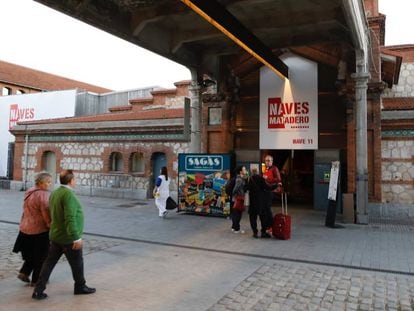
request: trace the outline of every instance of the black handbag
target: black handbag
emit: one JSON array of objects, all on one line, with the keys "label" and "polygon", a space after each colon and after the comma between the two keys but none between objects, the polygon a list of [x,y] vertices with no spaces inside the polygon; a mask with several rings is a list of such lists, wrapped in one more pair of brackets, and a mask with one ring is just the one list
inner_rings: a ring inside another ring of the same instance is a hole
[{"label": "black handbag", "polygon": [[178,204],[170,197],[168,197],[166,201],[166,209],[168,210],[172,210],[178,208]]}]

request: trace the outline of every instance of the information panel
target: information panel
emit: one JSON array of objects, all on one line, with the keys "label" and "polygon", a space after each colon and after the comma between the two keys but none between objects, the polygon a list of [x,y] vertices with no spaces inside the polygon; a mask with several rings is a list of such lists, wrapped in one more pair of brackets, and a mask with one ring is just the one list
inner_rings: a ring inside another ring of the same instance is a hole
[{"label": "information panel", "polygon": [[225,185],[230,177],[230,155],[226,154],[178,154],[178,161],[179,176],[178,185],[178,198],[179,204],[178,211],[182,211],[199,214],[219,216],[228,216],[230,213],[230,206],[225,193]]}]

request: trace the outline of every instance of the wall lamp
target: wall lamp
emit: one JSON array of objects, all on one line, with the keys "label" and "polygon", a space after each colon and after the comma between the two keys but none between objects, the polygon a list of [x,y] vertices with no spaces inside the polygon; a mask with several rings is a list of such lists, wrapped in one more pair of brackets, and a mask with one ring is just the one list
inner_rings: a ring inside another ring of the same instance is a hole
[{"label": "wall lamp", "polygon": [[271,50],[266,46],[244,26],[231,14],[215,0],[180,0],[194,11],[232,40],[247,52],[273,71],[282,79],[288,79],[288,67],[281,60],[274,56]]}]

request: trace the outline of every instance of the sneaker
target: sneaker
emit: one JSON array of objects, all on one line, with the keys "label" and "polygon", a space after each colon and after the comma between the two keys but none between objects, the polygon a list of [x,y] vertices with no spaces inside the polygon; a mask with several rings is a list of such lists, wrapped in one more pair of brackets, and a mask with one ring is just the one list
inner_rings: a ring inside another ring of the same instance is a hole
[{"label": "sneaker", "polygon": [[162,215],[163,219],[164,218],[167,216],[168,212],[169,211],[164,211]]},{"label": "sneaker", "polygon": [[27,275],[23,273],[19,273],[17,277],[17,278],[26,283],[30,283],[30,279]]},{"label": "sneaker", "polygon": [[262,233],[261,236],[261,238],[271,238],[271,235],[267,233]]},{"label": "sneaker", "polygon": [[246,232],[243,230],[234,230],[233,233],[238,234],[243,234]]},{"label": "sneaker", "polygon": [[33,292],[32,297],[34,299],[38,300],[42,300],[48,297],[48,295],[46,293],[42,292],[35,292],[37,291]]}]

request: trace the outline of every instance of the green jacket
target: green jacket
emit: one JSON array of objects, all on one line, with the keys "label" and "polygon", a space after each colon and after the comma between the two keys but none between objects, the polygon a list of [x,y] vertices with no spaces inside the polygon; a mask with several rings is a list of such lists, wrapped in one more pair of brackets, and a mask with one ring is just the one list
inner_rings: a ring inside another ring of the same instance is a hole
[{"label": "green jacket", "polygon": [[61,186],[52,192],[49,199],[49,205],[51,217],[51,224],[49,233],[49,237],[51,241],[61,244],[70,244],[81,238],[83,233],[84,219],[82,206],[72,190],[65,186]]}]

